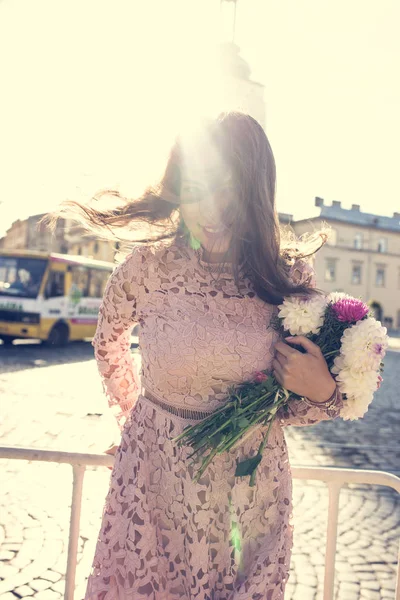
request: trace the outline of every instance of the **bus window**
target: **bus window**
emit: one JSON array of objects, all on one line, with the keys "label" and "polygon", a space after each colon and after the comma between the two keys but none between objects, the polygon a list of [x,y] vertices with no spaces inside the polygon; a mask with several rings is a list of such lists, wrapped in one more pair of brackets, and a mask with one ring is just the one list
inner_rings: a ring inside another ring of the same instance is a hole
[{"label": "bus window", "polygon": [[54,271],[49,272],[49,276],[46,287],[46,298],[61,297],[65,295],[65,290],[64,292],[65,284],[65,276],[64,272]]},{"label": "bus window", "polygon": [[88,297],[89,293],[89,269],[83,266],[73,265],[71,270],[72,274],[72,284],[74,288],[79,290],[81,297]]},{"label": "bus window", "polygon": [[94,298],[102,298],[105,287],[111,272],[97,269],[90,269],[89,297]]},{"label": "bus window", "polygon": [[20,296],[28,298],[36,298],[39,291],[44,272],[46,267],[47,261],[42,259],[17,257],[8,257],[0,256],[0,294],[10,296]]}]

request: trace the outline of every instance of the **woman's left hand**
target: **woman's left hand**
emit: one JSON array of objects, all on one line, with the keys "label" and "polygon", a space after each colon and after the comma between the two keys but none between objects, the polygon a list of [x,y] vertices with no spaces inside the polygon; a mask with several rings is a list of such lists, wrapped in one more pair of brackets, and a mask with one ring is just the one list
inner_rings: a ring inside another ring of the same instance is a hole
[{"label": "woman's left hand", "polygon": [[328,399],[333,393],[337,384],[331,375],[324,357],[319,347],[304,336],[292,336],[286,339],[288,342],[302,346],[307,352],[304,354],[282,341],[277,342],[275,346],[276,353],[272,364],[275,378],[286,389],[316,402],[322,402]]}]

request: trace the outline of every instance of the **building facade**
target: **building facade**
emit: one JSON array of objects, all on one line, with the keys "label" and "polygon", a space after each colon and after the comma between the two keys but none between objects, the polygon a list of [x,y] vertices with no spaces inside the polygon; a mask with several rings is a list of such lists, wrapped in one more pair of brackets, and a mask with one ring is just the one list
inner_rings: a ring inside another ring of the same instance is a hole
[{"label": "building facade", "polygon": [[65,222],[62,218],[58,222],[54,233],[46,226],[40,223],[41,219],[46,215],[43,214],[29,216],[27,219],[15,221],[7,231],[5,236],[2,239],[1,247],[5,249],[25,249],[63,253],[69,251],[65,239]]},{"label": "building facade", "polygon": [[68,254],[75,255],[81,255],[88,258],[110,262],[114,262],[115,253],[117,249],[114,243],[109,241],[100,240],[94,237],[90,236],[74,242],[70,243],[68,247]]},{"label": "building facade", "polygon": [[400,213],[394,213],[391,218],[362,212],[359,205],[353,205],[351,209],[342,208],[340,202],[334,201],[331,206],[325,206],[322,198],[316,198],[315,203],[320,209],[320,215],[314,218],[292,222],[291,226],[297,235],[320,229],[325,223],[331,227],[331,234],[327,243],[316,253],[314,266],[317,276],[318,287],[327,292],[338,291],[345,292],[356,297],[360,297],[374,308],[377,318],[388,328],[400,330]]},{"label": "building facade", "polygon": [[116,247],[115,242],[100,240],[94,235],[89,235],[82,226],[78,225],[75,221],[68,219],[65,222],[65,232],[64,236],[68,254],[84,256],[87,258],[95,259],[110,262],[114,262]]},{"label": "building facade", "polygon": [[46,225],[40,225],[40,221],[45,214],[38,214],[23,220],[18,220],[13,223],[0,242],[0,248],[9,249],[26,249],[75,255],[74,254],[105,261],[114,262],[116,248],[115,243],[107,241],[99,240],[94,236],[85,235],[85,231],[81,227],[74,225],[72,221],[62,219],[58,221],[54,233]]}]

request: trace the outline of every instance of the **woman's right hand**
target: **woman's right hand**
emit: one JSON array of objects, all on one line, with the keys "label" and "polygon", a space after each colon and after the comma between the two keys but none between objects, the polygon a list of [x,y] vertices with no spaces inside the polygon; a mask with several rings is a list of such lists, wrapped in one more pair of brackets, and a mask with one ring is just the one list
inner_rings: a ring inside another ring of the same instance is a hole
[{"label": "woman's right hand", "polygon": [[[109,447],[104,453],[110,455],[115,455],[117,448],[118,450],[118,445],[113,445]],[[112,470],[113,467],[106,467],[111,470]]]}]

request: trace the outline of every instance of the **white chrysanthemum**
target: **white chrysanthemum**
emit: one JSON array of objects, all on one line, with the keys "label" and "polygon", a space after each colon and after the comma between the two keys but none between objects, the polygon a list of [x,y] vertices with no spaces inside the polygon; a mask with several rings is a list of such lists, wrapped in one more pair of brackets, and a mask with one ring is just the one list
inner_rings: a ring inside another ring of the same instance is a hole
[{"label": "white chrysanthemum", "polygon": [[340,412],[340,417],[344,420],[349,420],[353,421],[363,417],[368,410],[368,408],[373,398],[373,393],[368,394],[370,395],[364,397],[361,401],[354,398],[348,397],[344,403],[342,408]]},{"label": "white chrysanthemum", "polygon": [[352,401],[355,409],[357,407],[357,413],[365,413],[375,391],[377,386],[377,374],[375,370],[367,371],[359,371],[349,368],[343,368],[336,377],[336,380],[340,391],[346,394],[348,400]]},{"label": "white chrysanthemum", "polygon": [[342,368],[349,368],[360,371],[373,370],[378,370],[382,360],[385,355],[388,344],[387,329],[381,326],[381,323],[372,318],[367,318],[346,329],[341,339],[341,343],[340,356],[335,359],[332,373],[339,373]]},{"label": "white chrysanthemum", "polygon": [[322,296],[316,295],[308,298],[301,298],[293,296],[284,299],[283,303],[279,307],[279,316],[283,321],[284,329],[289,331],[291,335],[305,335],[313,333],[318,333],[323,323],[324,312],[326,307],[326,298]]},{"label": "white chrysanthemum", "polygon": [[336,357],[331,371],[335,374],[339,389],[347,398],[339,415],[345,420],[355,420],[364,416],[376,390],[380,366],[388,345],[387,329],[381,326],[380,322],[372,318],[367,318],[346,329],[341,339],[340,355]]}]

